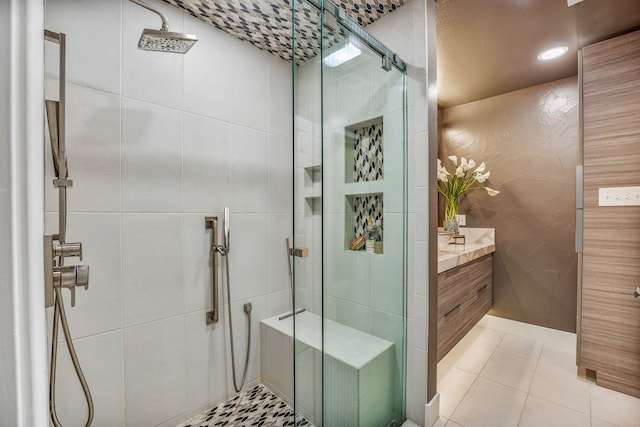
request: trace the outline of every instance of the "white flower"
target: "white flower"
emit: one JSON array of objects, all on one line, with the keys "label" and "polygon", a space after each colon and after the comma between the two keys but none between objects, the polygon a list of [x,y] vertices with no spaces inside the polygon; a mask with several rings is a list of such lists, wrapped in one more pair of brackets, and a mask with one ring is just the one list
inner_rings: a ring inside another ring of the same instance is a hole
[{"label": "white flower", "polygon": [[473,159],[469,159],[468,162],[468,170],[473,169],[475,167],[476,163]]},{"label": "white flower", "polygon": [[437,172],[437,176],[440,181],[444,182],[448,182],[448,177],[451,176],[451,175],[443,165],[442,167],[442,163],[440,159],[438,159]]},{"label": "white flower", "polygon": [[488,179],[490,175],[490,171],[488,171],[484,174],[478,173],[476,173],[474,177],[478,183],[483,183]]},{"label": "white flower", "polygon": [[483,161],[476,169],[476,163],[473,159],[464,157],[459,158],[455,154],[447,157],[456,166],[452,175],[443,165],[441,160],[437,158],[437,178],[439,182],[437,190],[445,199],[447,206],[457,204],[458,199],[465,193],[470,190],[485,189],[489,196],[495,196],[499,194],[499,191],[480,185],[488,180],[490,176],[490,171],[486,171],[486,165]]}]

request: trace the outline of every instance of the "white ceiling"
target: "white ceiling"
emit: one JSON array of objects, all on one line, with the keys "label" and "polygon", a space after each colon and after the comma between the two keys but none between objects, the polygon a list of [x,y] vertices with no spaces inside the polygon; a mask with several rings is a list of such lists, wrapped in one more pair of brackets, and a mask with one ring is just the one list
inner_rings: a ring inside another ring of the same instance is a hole
[{"label": "white ceiling", "polygon": [[[568,8],[566,0],[436,0],[437,22],[438,98],[441,108],[458,105],[577,74],[577,52],[582,47],[624,32],[640,27],[640,0],[585,0]],[[544,49],[561,44],[569,46],[569,53],[555,61],[541,62],[536,59],[537,54]]]}]

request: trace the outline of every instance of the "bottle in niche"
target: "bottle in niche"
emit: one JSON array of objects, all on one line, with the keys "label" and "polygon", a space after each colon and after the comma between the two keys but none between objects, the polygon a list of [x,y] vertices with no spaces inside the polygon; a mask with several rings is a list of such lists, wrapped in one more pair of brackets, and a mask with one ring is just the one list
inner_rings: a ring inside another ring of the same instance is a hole
[{"label": "bottle in niche", "polygon": [[377,228],[375,224],[370,217],[367,222],[366,236],[366,253],[375,253],[375,242],[378,236]]},{"label": "bottle in niche", "polygon": [[383,252],[383,234],[382,223],[381,219],[377,219],[375,223],[375,226],[377,230],[377,237],[375,241],[374,242],[374,253],[377,254],[382,254]]}]

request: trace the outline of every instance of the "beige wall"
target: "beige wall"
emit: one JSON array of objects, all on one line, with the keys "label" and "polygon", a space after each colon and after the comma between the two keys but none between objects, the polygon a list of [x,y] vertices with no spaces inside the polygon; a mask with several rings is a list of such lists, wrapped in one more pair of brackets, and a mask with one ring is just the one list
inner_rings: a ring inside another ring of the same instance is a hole
[{"label": "beige wall", "polygon": [[492,227],[496,229],[497,248],[494,260],[494,306],[490,313],[498,316],[575,333],[576,305],[576,255],[574,251],[575,213],[575,168],[578,158],[578,93],[577,76],[442,110],[439,126],[439,156],[447,167],[452,164],[445,158],[452,154],[473,158],[478,163],[485,161],[492,174],[488,185],[502,192],[492,199],[483,191],[467,193],[461,200],[459,213],[467,215],[467,227]]}]

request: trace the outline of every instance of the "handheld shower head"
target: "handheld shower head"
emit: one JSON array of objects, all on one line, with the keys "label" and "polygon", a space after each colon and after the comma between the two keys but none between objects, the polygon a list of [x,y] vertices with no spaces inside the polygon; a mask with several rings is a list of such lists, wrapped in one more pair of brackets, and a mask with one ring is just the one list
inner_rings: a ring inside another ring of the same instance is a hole
[{"label": "handheld shower head", "polygon": [[149,10],[159,15],[162,20],[162,27],[160,30],[144,29],[139,40],[138,48],[142,50],[176,53],[186,54],[190,49],[198,40],[196,35],[173,32],[169,31],[168,21],[164,13],[141,0],[130,0],[131,2]]},{"label": "handheld shower head", "polygon": [[60,177],[60,158],[59,125],[60,103],[57,101],[49,100],[45,100],[45,105],[51,145],[53,158],[54,171],[57,178],[67,178],[68,176],[68,170],[66,158],[64,158],[65,172],[66,176]]},{"label": "handheld shower head", "polygon": [[48,125],[53,158],[53,163],[56,177],[60,176],[59,175],[59,167],[58,134],[58,116],[59,102],[50,100],[45,100],[46,113]]},{"label": "handheld shower head", "polygon": [[230,216],[230,212],[229,207],[225,207],[224,210],[224,236],[223,245],[225,246],[227,254],[229,252],[230,238],[230,224],[229,220]]}]

